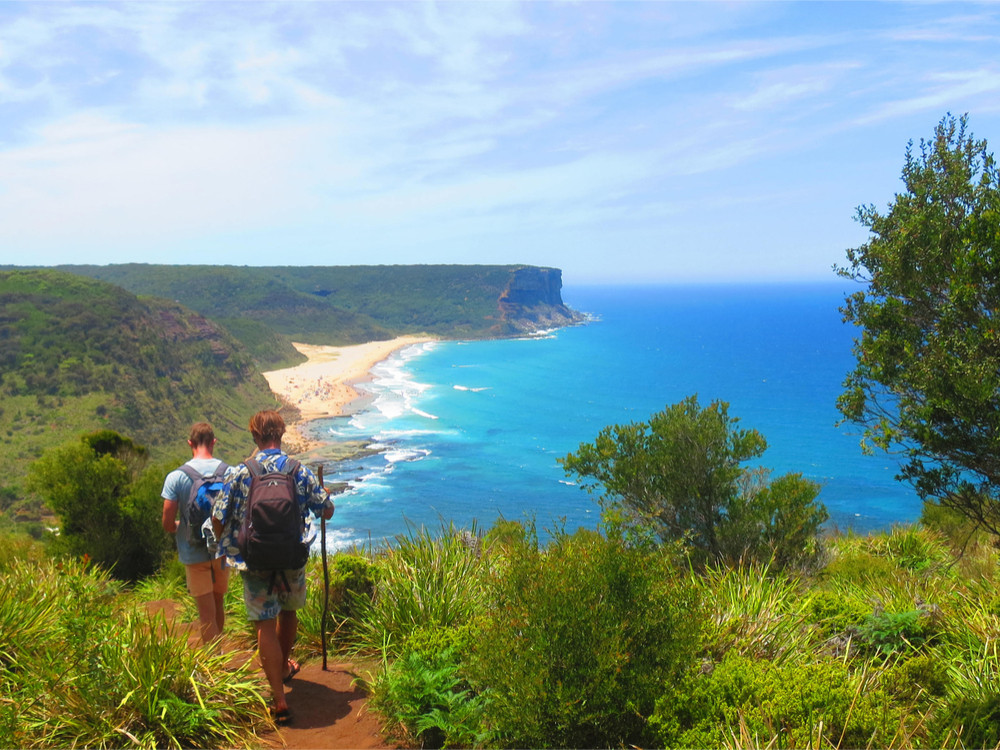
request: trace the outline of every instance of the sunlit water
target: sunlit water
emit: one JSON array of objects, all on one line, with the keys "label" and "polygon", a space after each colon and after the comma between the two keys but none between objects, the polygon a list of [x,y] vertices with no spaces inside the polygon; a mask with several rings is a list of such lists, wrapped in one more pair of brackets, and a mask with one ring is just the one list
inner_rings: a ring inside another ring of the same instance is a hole
[{"label": "sunlit water", "polygon": [[598,505],[563,470],[557,460],[596,436],[605,425],[645,420],[653,413],[694,393],[704,407],[717,398],[728,402],[741,427],[758,429],[770,444],[760,463],[778,474],[795,471],[822,484],[821,498],[837,527],[866,531],[916,519],[921,505],[910,487],[895,481],[896,463],[887,455],[863,456],[856,426],[837,426],[836,398],[853,361],[851,345],[856,330],[842,322],[838,308],[848,287],[830,284],[810,285],[563,289],[565,303],[594,317],[590,323],[526,339],[424,344],[402,350],[373,369],[371,406],[349,417],[312,422],[309,430],[324,439],[374,439],[378,454],[327,468],[329,480],[350,482],[351,489],[337,500],[337,512],[328,530],[331,547],[379,541],[422,525],[437,529],[443,524],[490,526],[498,517],[517,520],[533,518],[539,530],[597,525]]}]

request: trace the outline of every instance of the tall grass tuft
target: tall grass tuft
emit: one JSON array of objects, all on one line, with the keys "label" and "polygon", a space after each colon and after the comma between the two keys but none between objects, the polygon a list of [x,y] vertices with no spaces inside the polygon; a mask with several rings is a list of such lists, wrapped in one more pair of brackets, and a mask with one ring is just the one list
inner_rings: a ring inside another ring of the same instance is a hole
[{"label": "tall grass tuft", "polygon": [[784,572],[770,570],[766,565],[753,564],[745,567],[718,567],[709,569],[693,579],[710,608],[713,630],[705,637],[716,659],[731,649],[753,658],[764,658],[778,662],[805,649],[813,637],[809,623],[810,599],[806,587],[798,577]]},{"label": "tall grass tuft", "polygon": [[188,645],[187,631],[176,630],[161,617],[153,619],[100,570],[82,561],[62,561],[8,566],[0,576],[0,618],[11,625],[20,617],[12,637],[5,628],[0,636],[9,659],[0,669],[0,685],[5,700],[0,701],[0,745],[15,747],[209,747],[244,745],[255,736],[255,727],[267,724],[267,708],[255,670],[248,664],[233,667],[230,658]]},{"label": "tall grass tuft", "polygon": [[467,622],[482,609],[485,599],[482,577],[486,568],[480,550],[481,540],[475,529],[467,532],[448,525],[437,538],[424,528],[400,536],[374,560],[374,593],[368,601],[360,600],[350,623],[354,649],[375,655],[386,649],[390,655],[396,656],[409,636],[418,629],[429,627],[453,627]]}]

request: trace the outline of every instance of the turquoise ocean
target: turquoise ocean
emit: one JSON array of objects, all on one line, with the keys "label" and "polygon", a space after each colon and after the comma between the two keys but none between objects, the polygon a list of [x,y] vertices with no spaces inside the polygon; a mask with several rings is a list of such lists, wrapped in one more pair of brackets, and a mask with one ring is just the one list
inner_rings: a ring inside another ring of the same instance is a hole
[{"label": "turquoise ocean", "polygon": [[322,440],[372,440],[375,454],[326,467],[328,480],[349,482],[351,488],[337,499],[337,513],[328,526],[328,545],[338,547],[379,542],[423,525],[435,531],[448,523],[485,528],[501,517],[511,520],[533,519],[543,538],[547,529],[595,527],[600,517],[596,501],[567,476],[556,460],[595,438],[603,426],[645,420],[654,413],[695,393],[704,407],[714,400],[727,401],[740,427],[760,430],[770,446],[758,463],[775,473],[798,472],[822,485],[820,498],[830,513],[830,525],[863,533],[918,519],[921,503],[910,486],[896,481],[897,458],[881,453],[863,455],[857,425],[839,425],[835,402],[853,362],[851,347],[858,330],[842,321],[839,309],[852,286],[842,283],[628,287],[565,286],[562,297],[569,306],[588,315],[588,323],[518,339],[423,344],[402,349],[372,370],[373,380],[360,386],[371,393],[369,406],[353,415],[310,422],[308,432]]}]

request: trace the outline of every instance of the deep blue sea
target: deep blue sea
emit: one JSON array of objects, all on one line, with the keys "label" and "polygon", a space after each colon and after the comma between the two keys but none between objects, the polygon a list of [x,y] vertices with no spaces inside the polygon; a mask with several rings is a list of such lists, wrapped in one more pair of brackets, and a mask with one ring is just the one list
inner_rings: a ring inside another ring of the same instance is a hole
[{"label": "deep blue sea", "polygon": [[759,462],[777,475],[796,471],[822,484],[820,499],[830,512],[830,524],[863,532],[917,519],[921,504],[910,486],[895,481],[896,459],[883,453],[862,455],[857,426],[837,426],[836,398],[853,361],[851,346],[857,329],[843,323],[838,308],[853,287],[845,282],[816,284],[625,287],[564,287],[563,301],[593,318],[586,324],[524,339],[426,344],[403,349],[373,369],[371,406],[355,415],[310,423],[312,433],[327,439],[373,439],[378,454],[327,468],[329,480],[350,482],[351,489],[337,500],[337,512],[329,527],[331,547],[381,541],[423,524],[435,530],[443,523],[488,527],[499,517],[514,520],[534,519],[540,532],[562,525],[567,529],[597,526],[599,511],[595,500],[568,478],[556,460],[592,440],[605,425],[640,421],[694,393],[703,407],[715,400],[727,401],[742,427],[760,430],[770,446]]}]

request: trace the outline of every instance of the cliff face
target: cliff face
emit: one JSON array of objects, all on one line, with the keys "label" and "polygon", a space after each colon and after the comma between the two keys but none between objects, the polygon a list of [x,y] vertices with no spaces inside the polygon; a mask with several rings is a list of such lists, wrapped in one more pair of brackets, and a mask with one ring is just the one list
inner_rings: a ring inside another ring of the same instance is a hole
[{"label": "cliff face", "polygon": [[498,303],[501,321],[514,332],[529,333],[578,323],[583,320],[583,315],[566,307],[561,298],[561,270],[552,268],[524,267],[513,270],[507,288],[502,292]]}]

